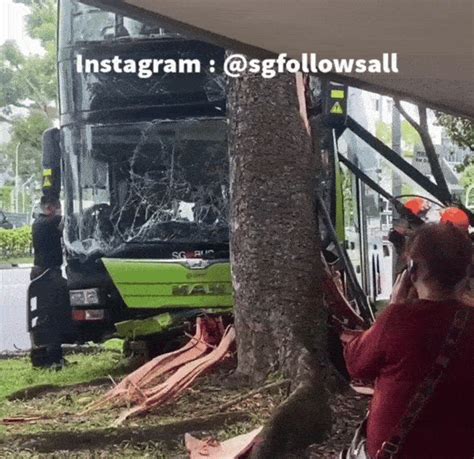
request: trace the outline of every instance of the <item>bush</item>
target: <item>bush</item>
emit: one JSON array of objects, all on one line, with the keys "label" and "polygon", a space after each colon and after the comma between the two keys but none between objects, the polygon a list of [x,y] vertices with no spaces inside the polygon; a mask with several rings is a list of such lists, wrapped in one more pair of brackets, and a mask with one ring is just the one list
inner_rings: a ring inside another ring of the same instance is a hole
[{"label": "bush", "polygon": [[0,259],[5,259],[30,256],[32,253],[32,234],[30,225],[25,227],[7,230],[0,228]]}]

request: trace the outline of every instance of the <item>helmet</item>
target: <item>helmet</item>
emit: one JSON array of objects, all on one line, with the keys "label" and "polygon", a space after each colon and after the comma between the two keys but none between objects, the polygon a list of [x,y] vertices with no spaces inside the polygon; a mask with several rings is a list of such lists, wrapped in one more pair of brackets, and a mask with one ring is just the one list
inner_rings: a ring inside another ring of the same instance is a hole
[{"label": "helmet", "polygon": [[440,222],[445,224],[450,223],[458,227],[467,231],[470,224],[468,215],[462,210],[455,207],[450,207],[445,210],[442,214]]},{"label": "helmet", "polygon": [[424,199],[420,197],[416,197],[416,198],[409,199],[404,205],[404,207],[410,210],[413,214],[417,216],[421,216],[422,214],[430,209],[430,205],[427,200]]}]

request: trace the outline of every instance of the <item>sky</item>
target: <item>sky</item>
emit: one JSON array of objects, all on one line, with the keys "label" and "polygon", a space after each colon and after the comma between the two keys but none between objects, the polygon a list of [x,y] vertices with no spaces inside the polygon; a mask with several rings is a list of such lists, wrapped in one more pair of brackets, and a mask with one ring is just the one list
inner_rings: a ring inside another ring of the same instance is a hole
[{"label": "sky", "polygon": [[[27,36],[25,29],[25,15],[29,9],[25,6],[20,4],[16,4],[11,0],[0,0],[0,46],[7,40],[15,40],[22,51],[26,54],[30,54],[41,53],[41,46],[37,40],[33,40]],[[7,142],[9,138],[8,131],[8,126],[4,123],[0,123],[0,143]]]},{"label": "sky", "polygon": [[25,15],[28,10],[26,6],[20,4],[16,4],[11,0],[0,0],[0,45],[4,43],[7,40],[15,40],[24,53],[38,53],[42,51],[38,41],[30,39],[27,35],[25,29]]}]

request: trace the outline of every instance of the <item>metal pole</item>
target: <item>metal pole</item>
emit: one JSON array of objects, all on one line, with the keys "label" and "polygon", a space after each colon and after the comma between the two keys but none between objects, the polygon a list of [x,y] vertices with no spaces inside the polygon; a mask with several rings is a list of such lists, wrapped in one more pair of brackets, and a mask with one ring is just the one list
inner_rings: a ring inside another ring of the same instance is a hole
[{"label": "metal pole", "polygon": [[[392,150],[401,156],[401,122],[400,113],[395,105],[393,105],[392,112]],[[393,174],[392,195],[395,196],[399,196],[402,194],[402,190],[401,177],[397,174]]]},{"label": "metal pole", "polygon": [[385,144],[374,136],[356,121],[352,117],[348,116],[347,119],[347,127],[366,143],[370,146],[402,172],[426,191],[444,204],[449,204],[449,201],[440,189],[438,185],[430,181],[430,179],[420,172],[411,164]]},{"label": "metal pole", "polygon": [[25,213],[25,189],[26,187],[31,181],[34,177],[34,175],[32,175],[27,181],[23,183],[21,187],[22,189],[22,213]]},{"label": "metal pole", "polygon": [[17,145],[15,153],[15,212],[18,213],[19,190],[19,175],[18,170],[19,172],[18,158],[19,154],[19,150],[21,143],[20,141]]},{"label": "metal pole", "polygon": [[[392,150],[400,156],[401,156],[401,114],[393,102],[392,109]],[[401,176],[399,175],[399,171],[394,171],[392,178],[392,192],[393,196],[398,196],[402,195],[402,189]],[[396,282],[396,269],[398,262],[398,257],[394,250],[392,253],[392,282]],[[392,206],[392,221],[400,218],[400,214],[396,206]]]}]

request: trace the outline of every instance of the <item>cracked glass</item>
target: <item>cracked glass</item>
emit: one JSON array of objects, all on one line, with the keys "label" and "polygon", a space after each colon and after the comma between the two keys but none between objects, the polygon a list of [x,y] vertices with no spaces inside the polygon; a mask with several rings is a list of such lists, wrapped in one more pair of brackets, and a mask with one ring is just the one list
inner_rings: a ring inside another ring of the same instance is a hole
[{"label": "cracked glass", "polygon": [[[68,207],[65,240],[67,249],[74,254],[87,255],[96,252],[111,254],[125,244],[163,242],[191,242],[224,243],[228,241],[228,160],[226,136],[227,123],[224,119],[196,118],[176,121],[158,120],[150,122],[109,125],[84,126],[80,136],[73,132],[74,128],[63,128],[62,142],[65,155],[65,167],[66,181],[69,185],[66,191]],[[81,144],[73,139],[86,139]]]}]

